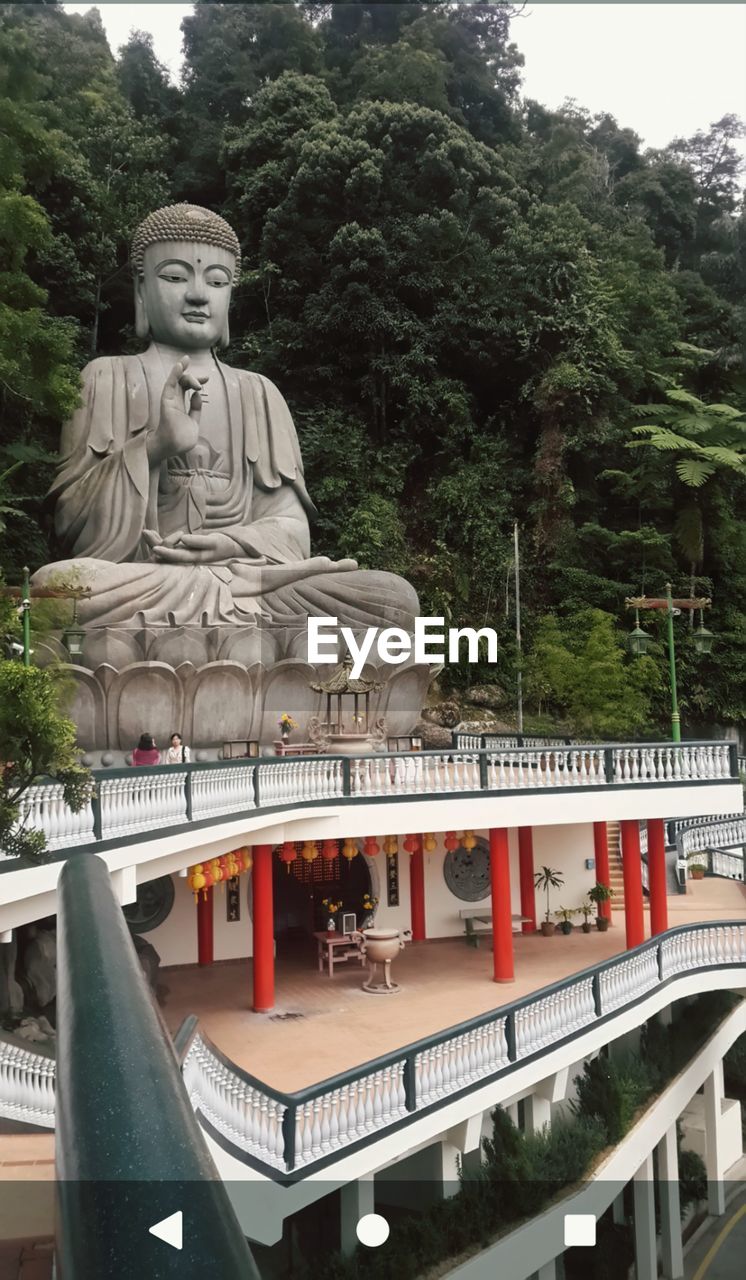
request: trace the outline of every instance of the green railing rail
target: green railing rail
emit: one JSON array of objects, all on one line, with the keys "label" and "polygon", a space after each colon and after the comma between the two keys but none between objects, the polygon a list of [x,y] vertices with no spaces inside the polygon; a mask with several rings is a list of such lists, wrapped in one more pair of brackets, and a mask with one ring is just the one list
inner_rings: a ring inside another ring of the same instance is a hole
[{"label": "green railing rail", "polygon": [[[167,1280],[190,1276],[219,1277],[223,1280],[259,1280],[259,1272],[208,1150],[182,1081],[176,1053],[150,995],[104,861],[96,857],[68,860],[61,873],[58,892],[56,1141],[58,1218],[57,1229],[57,1280],[127,1280],[142,1275]],[[183,1248],[178,1251],[148,1233],[151,1226],[179,1211],[183,1213]]]}]

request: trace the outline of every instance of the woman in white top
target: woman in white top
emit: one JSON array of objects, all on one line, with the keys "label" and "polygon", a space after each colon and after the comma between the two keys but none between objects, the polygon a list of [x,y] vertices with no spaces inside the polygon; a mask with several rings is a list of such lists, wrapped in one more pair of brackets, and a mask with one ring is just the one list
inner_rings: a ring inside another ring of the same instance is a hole
[{"label": "woman in white top", "polygon": [[173,764],[189,762],[191,757],[190,747],[183,745],[182,738],[179,733],[175,732],[171,735],[169,748],[166,753],[164,764]]}]

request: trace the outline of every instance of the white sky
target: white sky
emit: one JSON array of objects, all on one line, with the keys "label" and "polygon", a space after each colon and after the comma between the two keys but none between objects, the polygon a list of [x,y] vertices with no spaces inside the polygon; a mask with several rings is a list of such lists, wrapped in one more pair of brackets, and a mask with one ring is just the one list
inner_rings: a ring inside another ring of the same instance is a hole
[{"label": "white sky", "polygon": [[[632,127],[648,146],[661,147],[675,136],[688,136],[731,111],[746,119],[746,3],[635,3],[551,3],[531,3],[512,25],[513,38],[525,56],[522,92],[549,107],[558,107],[567,96],[593,111],[605,110],[616,116],[621,125]],[[192,11],[191,3],[102,3],[98,6],[113,51],[126,40],[131,29],[140,28],[153,33],[156,54],[177,80],[181,61],[180,20]],[[81,13],[95,6],[87,4],[64,4],[65,11]]]}]

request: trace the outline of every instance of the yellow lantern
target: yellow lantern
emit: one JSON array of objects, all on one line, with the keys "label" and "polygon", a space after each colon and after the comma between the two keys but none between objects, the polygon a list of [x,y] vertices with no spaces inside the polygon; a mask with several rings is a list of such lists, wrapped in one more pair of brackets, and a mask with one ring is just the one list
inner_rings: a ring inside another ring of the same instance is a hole
[{"label": "yellow lantern", "polygon": [[463,847],[469,852],[470,852],[476,847],[477,841],[473,831],[465,831],[461,842]]},{"label": "yellow lantern", "polygon": [[314,861],[318,855],[318,848],[315,841],[308,840],[304,842],[301,852],[301,855],[306,862],[310,863]]},{"label": "yellow lantern", "polygon": [[209,863],[209,867],[212,875],[214,884],[218,884],[222,882],[224,878],[224,871],[222,863],[220,859],[216,858]]},{"label": "yellow lantern", "polygon": [[398,836],[389,836],[384,838],[383,849],[385,854],[390,857],[395,856],[398,852]]},{"label": "yellow lantern", "polygon": [[348,837],[343,843],[342,854],[350,863],[357,854],[358,850],[356,844]]},{"label": "yellow lantern", "polygon": [[237,851],[231,851],[226,857],[227,878],[235,878],[239,873],[239,864],[237,855]]},{"label": "yellow lantern", "polygon": [[247,845],[239,851],[241,859],[241,871],[246,872],[250,871],[253,865],[253,860],[251,850]]},{"label": "yellow lantern", "polygon": [[437,844],[434,834],[428,833],[423,836],[423,844],[424,852],[429,854],[435,852]]},{"label": "yellow lantern", "polygon": [[202,864],[196,864],[190,871],[188,882],[191,889],[194,895],[194,902],[198,902],[199,891],[205,888],[207,881],[203,872],[203,868]]}]

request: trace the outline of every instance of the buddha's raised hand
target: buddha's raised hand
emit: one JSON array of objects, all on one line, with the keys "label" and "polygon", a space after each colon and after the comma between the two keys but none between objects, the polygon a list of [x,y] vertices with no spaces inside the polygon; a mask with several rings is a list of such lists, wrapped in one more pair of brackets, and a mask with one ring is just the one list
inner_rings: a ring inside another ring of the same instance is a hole
[{"label": "buddha's raised hand", "polygon": [[[159,422],[158,426],[148,437],[147,450],[151,463],[156,465],[168,457],[189,452],[197,443],[202,402],[201,391],[208,378],[195,376],[188,372],[190,361],[188,356],[184,356],[174,364],[165,382],[161,396]],[[188,412],[185,407],[184,395],[189,390],[193,392]]]}]

